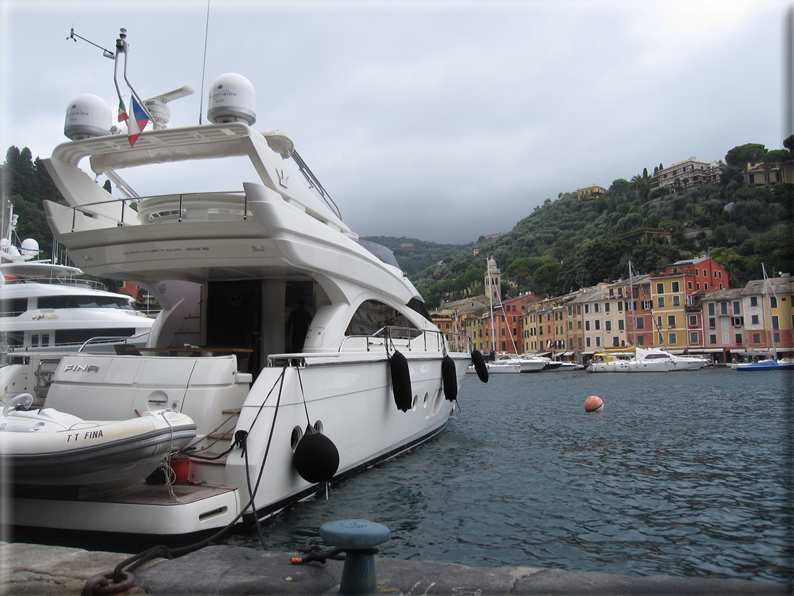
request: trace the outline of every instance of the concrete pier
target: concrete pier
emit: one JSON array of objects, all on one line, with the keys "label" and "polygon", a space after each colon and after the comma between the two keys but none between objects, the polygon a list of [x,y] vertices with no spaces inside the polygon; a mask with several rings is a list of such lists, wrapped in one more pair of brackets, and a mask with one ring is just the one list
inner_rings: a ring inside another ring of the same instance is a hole
[{"label": "concrete pier", "polygon": [[[635,577],[589,572],[577,572],[527,567],[470,567],[448,563],[376,557],[378,584],[385,595],[390,588],[402,591],[405,596],[567,595],[734,596],[790,595],[792,585],[734,580],[664,576]],[[208,547],[177,559],[151,561],[135,571],[135,587],[123,594],[133,596],[261,595],[321,595],[340,582],[344,562],[331,560],[324,564],[290,565],[290,558],[300,553],[276,553],[222,545]],[[81,549],[16,543],[0,543],[0,594],[62,596],[80,595],[87,579],[95,574],[109,571],[126,558],[124,554],[86,551]]]}]

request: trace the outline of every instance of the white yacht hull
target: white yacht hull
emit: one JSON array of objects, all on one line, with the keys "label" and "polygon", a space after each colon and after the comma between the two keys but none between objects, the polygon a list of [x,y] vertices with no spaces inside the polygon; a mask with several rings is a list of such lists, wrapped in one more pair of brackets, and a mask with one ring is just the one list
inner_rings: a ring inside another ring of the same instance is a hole
[{"label": "white yacht hull", "polygon": [[496,374],[513,374],[522,372],[522,367],[519,361],[512,361],[505,363],[500,363],[488,362],[486,365],[489,375]]},{"label": "white yacht hull", "polygon": [[668,372],[673,370],[672,365],[669,361],[657,362],[648,362],[631,359],[632,360],[621,360],[612,362],[592,363],[586,369],[587,372]]},{"label": "white yacht hull", "polygon": [[[235,361],[229,358],[154,358],[97,356],[66,358],[60,366],[73,368],[56,376],[49,399],[54,403],[69,402],[77,412],[96,403],[95,395],[111,388],[98,381],[106,369],[122,375],[122,369],[131,367],[144,381],[117,392],[119,416],[129,408],[145,407],[157,380],[146,372],[149,364],[164,376],[171,370],[172,380],[159,383],[161,397],[196,416],[200,436],[212,434],[223,411],[238,411],[217,435],[225,434],[224,448],[239,430],[246,432],[245,450],[237,446],[218,463],[191,457],[188,478],[190,485],[172,487],[181,502],[175,503],[164,487],[139,485],[100,494],[90,493],[66,499],[17,498],[14,513],[15,524],[25,526],[151,534],[186,534],[226,526],[249,504],[248,483],[257,487],[253,501],[259,517],[265,517],[322,489],[323,485],[306,482],[293,466],[293,433],[306,430],[307,424],[320,428],[339,450],[339,465],[334,481],[396,455],[433,437],[445,427],[453,407],[440,383],[441,353],[407,353],[414,401],[405,413],[396,407],[391,386],[389,365],[384,353],[354,352],[335,355],[294,355],[301,360],[283,360],[299,366],[265,367],[247,394],[243,383],[209,381],[224,376],[223,369]],[[470,359],[460,356],[454,359],[458,386]],[[184,366],[191,375],[184,388],[176,377]],[[196,409],[218,408],[215,416],[197,416]],[[67,381],[61,380],[78,367],[84,368]],[[92,366],[100,369],[96,379],[86,370]],[[159,368],[163,360],[171,361],[171,368]],[[207,381],[217,383],[212,387],[200,387]],[[250,507],[246,518],[253,519]],[[194,360],[198,368],[187,365]]]}]

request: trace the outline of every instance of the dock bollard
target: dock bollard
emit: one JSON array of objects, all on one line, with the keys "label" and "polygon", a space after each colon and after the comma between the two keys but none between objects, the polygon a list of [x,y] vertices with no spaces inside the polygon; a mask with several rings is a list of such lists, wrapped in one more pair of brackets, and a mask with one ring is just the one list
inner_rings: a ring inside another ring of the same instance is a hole
[{"label": "dock bollard", "polygon": [[[325,523],[320,529],[320,534],[325,543],[345,551],[345,559],[341,581],[338,592],[330,591],[326,595],[336,594],[338,596],[378,595],[383,594],[384,590],[378,588],[375,574],[374,555],[377,551],[376,546],[390,540],[390,531],[386,526],[368,521],[356,519]],[[397,590],[386,590],[390,594],[398,594]]]}]

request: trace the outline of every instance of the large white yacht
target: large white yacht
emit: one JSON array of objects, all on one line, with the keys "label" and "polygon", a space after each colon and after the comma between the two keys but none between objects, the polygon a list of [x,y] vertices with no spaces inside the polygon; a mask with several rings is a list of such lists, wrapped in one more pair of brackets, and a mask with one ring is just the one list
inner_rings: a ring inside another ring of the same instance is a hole
[{"label": "large white yacht", "polygon": [[82,277],[83,271],[75,267],[31,259],[36,249],[26,250],[24,246],[31,247],[32,239],[23,241],[23,247],[20,251],[5,237],[0,248],[0,338],[10,351],[53,351],[76,350],[89,340],[101,337],[106,342],[113,342],[147,333],[154,320],[132,307],[133,298],[127,295],[108,292],[101,283]]},{"label": "large white yacht", "polygon": [[[447,424],[460,383],[473,356],[465,339],[442,334],[432,322],[421,297],[386,248],[360,241],[345,223],[284,132],[255,131],[255,95],[252,84],[238,74],[219,76],[209,89],[208,125],[166,129],[168,95],[134,102],[156,125],[129,143],[127,135],[109,134],[109,108],[95,96],[82,96],[69,104],[66,133],[76,139],[58,146],[44,163],[69,206],[45,202],[49,223],[57,239],[87,274],[134,282],[152,293],[163,308],[151,329],[147,347],[116,355],[74,355],[60,359],[45,406],[93,420],[126,420],[143,411],[167,408],[189,415],[197,426],[197,439],[190,450],[188,484],[158,487],[141,484],[110,493],[97,494],[80,489],[16,496],[14,518],[19,525],[148,534],[182,534],[222,527],[242,518],[264,517],[323,488],[323,484],[388,459],[437,435]],[[302,303],[312,317],[305,334],[294,335],[289,314]],[[222,190],[194,192],[187,172],[210,174]],[[113,197],[92,176],[105,175],[126,191],[126,198]],[[171,185],[165,192],[136,192],[138,184]],[[116,61],[127,50],[124,31],[117,42]]]}]

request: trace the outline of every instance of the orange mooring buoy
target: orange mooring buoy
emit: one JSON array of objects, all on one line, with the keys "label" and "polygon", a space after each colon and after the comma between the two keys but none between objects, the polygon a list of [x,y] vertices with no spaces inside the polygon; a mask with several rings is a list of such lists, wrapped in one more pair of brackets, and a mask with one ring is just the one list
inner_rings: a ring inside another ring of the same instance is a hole
[{"label": "orange mooring buoy", "polygon": [[585,401],[585,410],[588,412],[593,412],[601,410],[603,407],[603,401],[600,397],[592,395],[588,397]]}]

